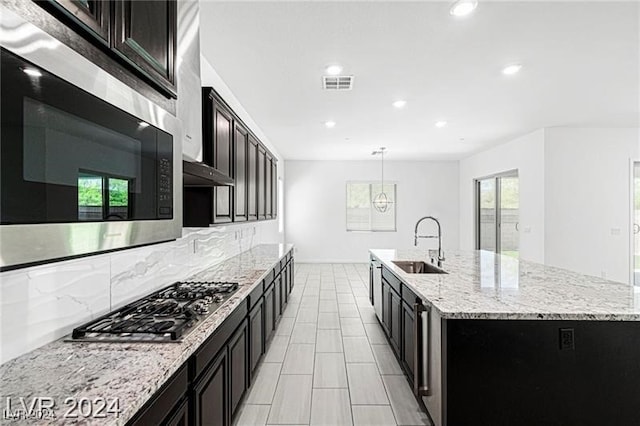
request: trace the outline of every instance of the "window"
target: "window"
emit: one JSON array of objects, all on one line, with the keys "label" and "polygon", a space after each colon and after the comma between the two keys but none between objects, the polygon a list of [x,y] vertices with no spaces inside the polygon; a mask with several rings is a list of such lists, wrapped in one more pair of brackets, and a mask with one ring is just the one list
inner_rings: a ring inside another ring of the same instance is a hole
[{"label": "window", "polygon": [[347,231],[396,231],[396,184],[390,183],[384,183],[384,191],[391,202],[391,206],[386,212],[382,213],[373,208],[372,201],[381,189],[380,183],[370,182],[347,182],[346,223],[346,227]]},{"label": "window", "polygon": [[519,183],[517,171],[513,171],[476,180],[476,209],[476,249],[493,251],[508,256],[519,257]]},{"label": "window", "polygon": [[78,220],[89,221],[114,220],[125,220],[129,218],[130,198],[130,191],[129,187],[132,180],[118,178],[97,174],[93,174],[81,172],[78,177]]}]

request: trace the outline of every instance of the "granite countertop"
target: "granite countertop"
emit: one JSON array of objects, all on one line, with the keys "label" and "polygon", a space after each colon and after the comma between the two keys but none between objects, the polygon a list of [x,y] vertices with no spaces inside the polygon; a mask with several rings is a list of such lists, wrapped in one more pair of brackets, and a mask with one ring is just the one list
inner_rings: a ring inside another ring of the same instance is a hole
[{"label": "granite countertop", "polygon": [[[211,267],[193,276],[194,279],[227,281],[239,282],[240,289],[219,309],[204,321],[180,343],[103,343],[69,342],[60,339],[10,361],[0,366],[0,424],[79,424],[118,425],[125,424],[178,369],[265,277],[270,269],[292,249],[293,245],[275,244],[260,245]],[[107,414],[105,418],[73,419],[63,418],[68,405],[64,404],[67,398],[94,400],[100,398],[108,402],[118,398],[120,415]],[[13,411],[20,408],[20,397],[29,405],[35,397],[50,398],[55,402],[56,420],[14,420],[5,418],[6,399],[11,398]]]},{"label": "granite countertop", "polygon": [[422,260],[429,263],[428,251],[415,249],[399,250],[378,249],[369,251],[398,277],[446,319],[516,319],[630,321],[640,321],[640,295],[634,292],[634,287],[621,283],[584,275],[558,268],[516,259],[486,251],[447,251],[442,267],[448,274],[409,274],[393,264],[391,260]]}]

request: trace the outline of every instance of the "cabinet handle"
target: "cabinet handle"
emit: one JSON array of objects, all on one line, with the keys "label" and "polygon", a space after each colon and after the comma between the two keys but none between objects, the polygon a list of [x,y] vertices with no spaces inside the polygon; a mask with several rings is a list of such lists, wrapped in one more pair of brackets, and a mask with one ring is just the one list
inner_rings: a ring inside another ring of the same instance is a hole
[{"label": "cabinet handle", "polygon": [[[423,315],[427,310],[422,303],[417,302],[413,304],[414,321],[413,334],[414,357],[413,390],[414,394],[419,397],[429,395],[430,391],[427,383],[429,375],[428,354],[423,351],[422,337],[424,336]],[[427,316],[426,326],[428,332],[428,318]],[[423,376],[426,380],[422,383]],[[428,335],[426,337],[428,340]]]}]

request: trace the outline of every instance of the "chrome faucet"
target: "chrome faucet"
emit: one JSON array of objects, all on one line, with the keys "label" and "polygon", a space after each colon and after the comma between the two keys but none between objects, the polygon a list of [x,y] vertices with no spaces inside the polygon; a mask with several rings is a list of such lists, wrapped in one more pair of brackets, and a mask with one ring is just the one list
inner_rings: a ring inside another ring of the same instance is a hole
[{"label": "chrome faucet", "polygon": [[[437,258],[438,266],[441,266],[441,263],[445,260],[443,251],[442,250],[442,238],[441,227],[440,223],[437,218],[431,216],[427,216],[418,220],[415,226],[414,237],[414,246],[417,246],[418,238],[438,238],[438,245]],[[432,220],[436,223],[438,232],[437,235],[418,235],[418,228],[421,222],[428,219]]]}]

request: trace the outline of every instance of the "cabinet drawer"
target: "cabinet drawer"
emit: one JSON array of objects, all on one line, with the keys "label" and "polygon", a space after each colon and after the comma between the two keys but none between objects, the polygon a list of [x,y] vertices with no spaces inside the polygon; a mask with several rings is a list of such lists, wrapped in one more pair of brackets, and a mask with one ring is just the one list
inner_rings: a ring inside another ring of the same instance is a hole
[{"label": "cabinet drawer", "polygon": [[251,310],[260,300],[264,292],[264,282],[262,282],[258,284],[254,290],[252,290],[249,296],[249,310]]},{"label": "cabinet drawer", "polygon": [[213,359],[219,351],[225,345],[232,334],[242,322],[248,312],[246,299],[229,316],[207,340],[198,350],[193,356],[193,377],[196,378],[200,376],[207,366]]},{"label": "cabinet drawer", "polygon": [[272,284],[275,278],[276,274],[276,273],[275,269],[271,269],[268,273],[264,280],[264,287],[265,289],[270,285]]},{"label": "cabinet drawer", "polygon": [[402,284],[400,280],[389,270],[383,266],[382,267],[382,278],[388,283],[390,287],[396,291],[396,293],[400,294],[401,292],[401,288]]},{"label": "cabinet drawer", "polygon": [[173,416],[172,410],[187,392],[188,382],[188,373],[185,365],[154,395],[156,395],[143,409],[138,412],[141,413],[128,424],[132,426],[144,425],[161,424],[170,416]]},{"label": "cabinet drawer", "polygon": [[414,303],[421,300],[410,288],[403,283],[402,286],[402,297],[403,301],[407,303],[408,305],[413,306]]}]

